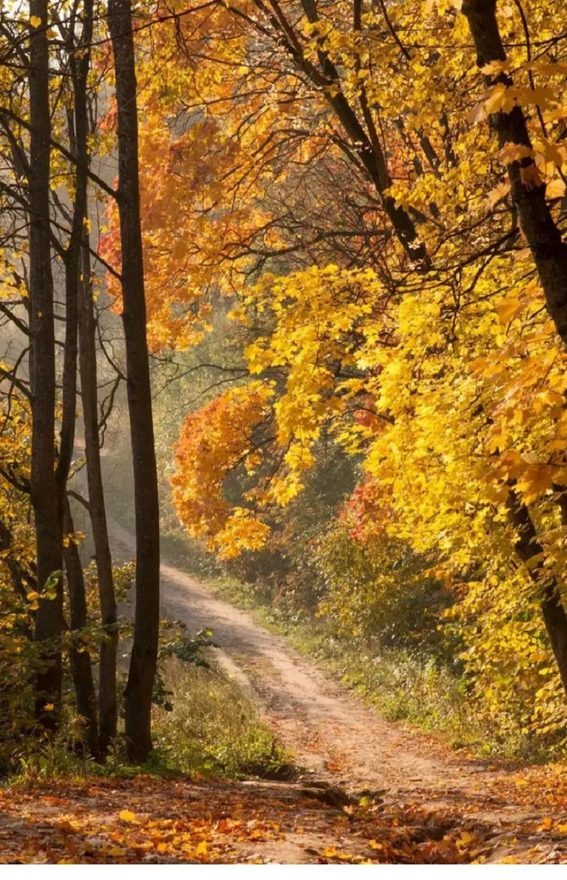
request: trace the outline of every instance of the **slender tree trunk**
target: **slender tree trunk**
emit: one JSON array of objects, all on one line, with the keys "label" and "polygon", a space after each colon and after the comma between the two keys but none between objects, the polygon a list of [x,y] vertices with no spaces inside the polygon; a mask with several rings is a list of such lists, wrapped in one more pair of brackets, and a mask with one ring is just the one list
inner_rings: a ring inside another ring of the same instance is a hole
[{"label": "slender tree trunk", "polygon": [[99,659],[99,732],[101,753],[104,755],[115,738],[117,726],[117,706],[116,683],[118,635],[117,628],[117,613],[102,474],[98,425],[97,400],[98,392],[94,306],[92,294],[91,271],[88,247],[83,247],[83,277],[81,286],[79,316],[81,393],[84,428],[89,509],[94,544],[101,615],[105,638],[100,648]]},{"label": "slender tree trunk", "polygon": [[136,531],[136,599],[134,637],[126,694],[126,735],[129,758],[134,761],[144,761],[151,750],[151,704],[156,669],[159,627],[159,508],[147,340],[138,167],[138,133],[135,64],[130,0],[109,0],[108,19],[114,55],[118,125],[118,155],[119,177],[118,199],[122,253],[123,320],[126,350],[127,386],[134,480]]},{"label": "slender tree trunk", "polygon": [[[61,508],[61,517],[66,533],[73,530],[71,513],[67,497],[67,483],[74,450],[77,395],[78,338],[78,308],[82,244],[87,202],[87,166],[86,80],[89,66],[88,56],[82,55],[76,60],[74,34],[70,30],[67,42],[74,96],[74,111],[68,114],[69,139],[75,163],[75,188],[71,228],[68,245],[64,255],[65,269],[65,338],[62,385],[62,413],[59,454],[55,475],[57,501]],[[72,647],[71,652],[71,669],[76,691],[78,709],[85,722],[86,738],[91,754],[98,755],[98,725],[96,713],[96,702],[89,654]],[[63,553],[67,576],[71,609],[72,629],[80,629],[86,625],[87,614],[83,570],[77,547],[72,543],[66,546]],[[88,10],[85,6],[85,19],[83,23],[83,37],[90,45],[91,31]]]},{"label": "slender tree trunk", "polygon": [[[525,113],[518,104],[509,112],[500,111],[491,115],[490,120],[501,148],[508,144],[525,147],[532,152],[507,166],[513,202],[517,210],[520,224],[532,254],[546,299],[548,311],[563,342],[567,346],[567,245],[562,239],[562,235],[553,218],[546,200],[546,188],[539,178],[536,166]],[[467,18],[477,54],[477,62],[480,68],[490,63],[506,60],[506,53],[502,41],[496,16],[497,0],[464,0],[462,10]],[[508,87],[514,85],[511,77],[505,73],[486,76],[486,84],[490,86],[500,83]]]},{"label": "slender tree trunk", "polygon": [[37,678],[36,717],[47,728],[54,729],[59,721],[61,697],[62,665],[60,641],[63,627],[61,573],[62,563],[62,510],[57,495],[54,471],[55,457],[55,371],[53,293],[51,261],[49,202],[50,168],[49,46],[46,28],[48,5],[47,0],[29,0],[30,21],[41,21],[39,27],[30,26],[30,60],[29,83],[30,111],[30,168],[29,191],[30,221],[29,238],[30,362],[32,401],[31,495],[35,521],[38,583],[40,590],[52,579],[55,598],[42,598],[36,616],[35,639],[45,645],[42,652],[44,665]]},{"label": "slender tree trunk", "polygon": [[544,566],[544,550],[538,539],[536,530],[528,509],[512,486],[508,495],[507,506],[509,520],[517,536],[515,547],[520,558],[525,564],[531,578],[538,589],[541,611],[551,646],[558,668],[564,690],[567,695],[567,616],[561,599],[559,582]]},{"label": "slender tree trunk", "polygon": [[[319,88],[333,84],[336,90],[332,97],[328,96],[327,100],[344,130],[352,142],[353,150],[358,156],[377,192],[397,238],[411,258],[425,267],[429,267],[430,259],[424,244],[419,238],[413,219],[404,207],[397,204],[387,191],[392,182],[388,170],[387,161],[368,105],[363,106],[364,128],[344,93],[339,72],[326,49],[321,45],[318,52],[319,68],[312,64],[298,47],[297,43],[288,39],[288,26],[281,17],[274,17],[283,33],[282,45],[287,47],[295,63],[311,80],[313,84]],[[301,0],[301,5],[309,23],[314,24],[320,21],[316,0]]]},{"label": "slender tree trunk", "polygon": [[[90,653],[79,643],[73,642],[70,652],[71,671],[76,695],[77,709],[84,723],[84,739],[90,754],[95,758],[99,757],[99,740],[96,696],[92,673]],[[87,624],[87,607],[85,585],[81,560],[77,546],[74,541],[70,540],[64,550],[64,556],[68,588],[71,631],[76,632],[85,628]],[[69,502],[65,497],[64,529],[66,534],[71,535],[74,531],[74,527]]]},{"label": "slender tree trunk", "polygon": [[93,0],[85,0],[83,10],[83,24],[78,56],[72,45],[69,52],[74,90],[74,111],[71,128],[74,152],[77,161],[76,176],[75,217],[79,222],[73,230],[73,246],[77,261],[79,348],[82,405],[84,428],[89,509],[94,543],[101,614],[105,638],[100,648],[99,665],[99,729],[101,754],[105,754],[116,735],[117,721],[116,675],[117,642],[116,611],[111,554],[109,544],[101,466],[97,408],[98,400],[97,361],[94,311],[88,234],[83,223],[88,216],[87,171],[89,166],[87,89],[93,26]]}]

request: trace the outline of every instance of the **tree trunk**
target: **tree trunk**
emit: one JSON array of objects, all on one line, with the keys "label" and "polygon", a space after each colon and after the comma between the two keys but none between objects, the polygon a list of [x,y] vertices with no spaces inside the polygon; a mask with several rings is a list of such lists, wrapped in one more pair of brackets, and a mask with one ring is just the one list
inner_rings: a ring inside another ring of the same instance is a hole
[{"label": "tree trunk", "polygon": [[59,721],[61,698],[62,666],[60,641],[63,627],[61,571],[62,565],[62,510],[57,495],[54,473],[55,455],[55,371],[53,293],[51,261],[49,203],[50,181],[50,161],[49,50],[47,32],[47,0],[29,0],[30,21],[40,20],[40,26],[30,26],[30,59],[29,82],[30,113],[29,242],[30,360],[32,402],[31,495],[35,521],[38,584],[41,591],[50,580],[55,598],[42,598],[36,616],[35,639],[43,645],[41,654],[44,663],[36,681],[36,717],[45,728],[55,729]]},{"label": "tree trunk", "polygon": [[510,488],[507,502],[508,516],[517,536],[515,547],[520,558],[524,563],[534,584],[538,586],[541,611],[551,646],[558,668],[565,693],[567,694],[567,617],[561,598],[559,585],[556,578],[544,567],[544,550],[538,539],[535,527],[527,506],[523,503],[514,488]]},{"label": "tree trunk", "polygon": [[[539,179],[525,115],[521,107],[517,105],[509,112],[498,112],[491,115],[491,124],[496,133],[501,148],[508,144],[514,144],[526,147],[533,152],[520,160],[511,162],[507,167],[513,201],[518,213],[519,222],[533,256],[534,261],[545,296],[548,311],[563,342],[567,346],[567,245],[562,239],[562,235],[553,218],[546,200],[546,187]],[[506,55],[496,17],[496,0],[464,0],[462,10],[467,18],[477,54],[477,63],[481,67],[495,61],[505,61]],[[508,87],[514,85],[511,77],[504,72],[493,76],[486,76],[486,84],[490,86],[501,83]]]},{"label": "tree trunk", "polygon": [[[68,478],[74,450],[77,395],[78,335],[78,308],[83,234],[87,203],[87,122],[86,91],[89,62],[88,54],[76,58],[75,34],[70,30],[67,43],[74,96],[74,109],[68,116],[69,139],[75,163],[75,189],[70,237],[64,256],[65,268],[65,338],[62,385],[62,414],[59,455],[55,475],[57,502],[62,506],[61,516],[66,533],[73,532],[71,513],[66,493]],[[98,730],[96,702],[89,654],[72,647],[70,654],[72,674],[75,686],[79,714],[84,718],[86,739],[90,752],[98,756]],[[76,545],[72,543],[66,546],[63,553],[66,568],[71,608],[71,629],[76,630],[86,626],[87,614],[84,581],[81,561]],[[90,44],[92,29],[92,12],[85,6],[81,40]]]},{"label": "tree trunk", "polygon": [[119,176],[118,199],[122,255],[123,321],[126,347],[127,385],[134,481],[136,532],[136,599],[134,637],[126,694],[126,736],[129,759],[139,762],[145,760],[151,750],[151,703],[157,660],[159,625],[159,509],[151,398],[151,391],[146,330],[146,319],[138,169],[138,137],[135,62],[130,0],[109,0],[108,19],[114,55],[118,127],[118,156]]},{"label": "tree trunk", "polygon": [[100,452],[100,441],[98,427],[97,400],[98,390],[94,306],[92,294],[91,271],[88,247],[83,248],[83,278],[81,286],[79,316],[81,394],[85,441],[86,465],[90,517],[94,545],[101,616],[105,639],[100,646],[99,659],[99,732],[101,753],[105,755],[116,736],[118,716],[116,686],[118,636],[117,625],[117,614],[111,553],[109,541]]},{"label": "tree trunk", "polygon": [[105,755],[116,736],[117,720],[116,679],[117,650],[116,605],[101,467],[97,409],[98,397],[97,362],[94,309],[88,234],[84,227],[84,219],[88,214],[87,191],[87,170],[89,165],[88,134],[87,79],[90,66],[90,45],[92,40],[93,0],[85,0],[83,14],[83,27],[79,58],[70,52],[74,89],[74,150],[77,161],[76,178],[76,204],[82,213],[78,234],[77,252],[79,256],[78,295],[78,311],[81,388],[81,394],[85,439],[86,466],[90,516],[94,545],[102,623],[105,637],[99,652],[99,732],[101,753]]},{"label": "tree trunk", "polygon": [[[365,129],[344,93],[339,72],[326,49],[321,45],[318,51],[319,69],[308,59],[295,40],[289,40],[289,26],[281,16],[274,16],[270,22],[282,32],[281,44],[287,48],[296,64],[309,78],[316,88],[322,88],[333,111],[351,142],[353,151],[359,158],[378,194],[385,212],[391,222],[394,233],[411,259],[426,268],[431,262],[424,243],[420,241],[414,221],[406,209],[398,204],[387,192],[392,182],[388,170],[386,156],[377,133],[370,108],[366,105],[364,115]],[[306,17],[311,24],[319,23],[320,17],[315,0],[300,0]],[[334,90],[332,97],[328,88],[332,83]]]},{"label": "tree trunk", "polygon": [[[90,653],[78,642],[73,642],[70,652],[71,670],[76,696],[77,710],[83,720],[84,728],[84,741],[90,754],[96,759],[100,755],[96,696],[92,673]],[[71,632],[78,632],[87,626],[87,607],[85,586],[82,565],[77,545],[71,539],[64,550],[64,556],[67,578],[70,612]],[[68,498],[65,498],[64,529],[67,536],[75,532]]]}]

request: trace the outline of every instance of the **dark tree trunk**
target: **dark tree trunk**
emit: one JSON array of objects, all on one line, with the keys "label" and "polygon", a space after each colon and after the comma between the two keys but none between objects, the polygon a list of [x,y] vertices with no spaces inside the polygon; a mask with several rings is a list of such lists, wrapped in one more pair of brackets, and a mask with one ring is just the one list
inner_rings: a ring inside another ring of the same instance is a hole
[{"label": "dark tree trunk", "polygon": [[42,599],[36,616],[35,639],[44,645],[42,656],[44,663],[36,682],[36,717],[44,727],[54,729],[59,721],[61,697],[62,666],[60,641],[63,627],[61,573],[62,563],[62,509],[57,494],[54,470],[55,458],[55,371],[53,293],[51,261],[49,204],[50,166],[49,47],[46,27],[48,5],[47,0],[31,0],[29,7],[31,20],[40,19],[41,26],[31,28],[29,86],[30,110],[29,247],[30,339],[30,362],[32,405],[31,495],[35,521],[38,583],[40,590],[52,579],[55,598]]},{"label": "dark tree trunk", "polygon": [[559,671],[564,690],[567,695],[567,616],[561,600],[560,587],[555,577],[544,566],[544,550],[538,539],[536,530],[528,509],[514,489],[510,487],[507,503],[509,520],[515,531],[517,538],[515,544],[517,553],[526,566],[532,580],[538,589],[541,611],[551,646]]},{"label": "dark tree trunk", "polygon": [[[544,184],[539,182],[533,153],[520,160],[512,162],[507,166],[513,201],[518,213],[519,222],[533,256],[545,296],[548,311],[563,342],[567,346],[567,244],[563,242],[561,233],[554,220],[546,200],[546,189]],[[462,10],[467,18],[477,54],[477,61],[480,68],[494,61],[505,61],[506,55],[496,17],[496,0],[464,0]],[[491,124],[497,135],[500,148],[512,143],[532,149],[525,113],[517,104],[510,112],[498,112],[491,115]],[[494,76],[486,76],[487,86],[502,83],[508,87],[513,84],[511,77],[503,72]]]},{"label": "dark tree trunk", "polygon": [[159,509],[147,340],[138,169],[138,137],[135,62],[130,0],[109,0],[108,19],[114,55],[118,127],[118,155],[119,177],[118,199],[122,253],[123,320],[126,350],[127,386],[134,479],[136,529],[136,599],[134,637],[126,694],[126,734],[128,753],[131,760],[140,762],[146,759],[151,749],[151,704],[156,669],[159,627]]},{"label": "dark tree trunk", "polygon": [[[86,89],[89,64],[88,54],[77,57],[74,32],[71,28],[66,41],[74,93],[74,112],[68,112],[69,139],[75,163],[75,189],[71,228],[68,245],[64,255],[65,269],[65,338],[62,389],[63,393],[59,456],[55,476],[57,499],[62,508],[61,515],[65,531],[70,533],[73,529],[71,513],[66,493],[68,478],[74,450],[77,394],[78,338],[78,307],[83,234],[87,202],[87,126]],[[98,755],[98,728],[96,702],[89,654],[72,646],[70,654],[71,666],[79,714],[84,718],[86,741],[91,754]],[[87,613],[84,580],[81,561],[76,544],[68,543],[63,552],[67,574],[72,630],[82,629],[86,624]],[[92,29],[92,16],[85,5],[82,40],[90,44]]]},{"label": "dark tree trunk", "polygon": [[83,225],[88,213],[87,194],[87,170],[89,166],[87,86],[93,25],[93,0],[85,0],[83,12],[83,27],[78,56],[71,49],[70,54],[74,93],[73,137],[76,165],[76,216],[80,221],[74,232],[73,246],[77,261],[79,343],[80,353],[81,396],[84,426],[89,510],[93,534],[101,615],[105,638],[100,648],[99,663],[99,732],[101,754],[105,754],[115,737],[117,725],[116,670],[117,644],[116,611],[111,554],[109,544],[101,466],[97,408],[98,396],[95,325],[88,234]]},{"label": "dark tree trunk", "polygon": [[[71,671],[76,695],[77,710],[83,720],[84,728],[84,741],[90,754],[96,759],[100,755],[96,696],[92,673],[90,653],[77,641],[73,641],[70,652]],[[64,556],[68,588],[71,631],[76,633],[87,626],[87,607],[85,585],[81,560],[77,546],[74,541],[70,540],[64,550]],[[64,530],[68,536],[75,531],[68,499],[65,497]]]},{"label": "dark tree trunk", "polygon": [[101,616],[105,639],[101,645],[99,656],[99,731],[101,754],[105,754],[116,736],[118,714],[116,688],[118,635],[117,628],[117,612],[101,464],[97,406],[97,395],[96,330],[92,292],[91,271],[88,247],[83,248],[83,279],[81,284],[79,318],[81,393],[84,428],[89,510],[94,545]]}]

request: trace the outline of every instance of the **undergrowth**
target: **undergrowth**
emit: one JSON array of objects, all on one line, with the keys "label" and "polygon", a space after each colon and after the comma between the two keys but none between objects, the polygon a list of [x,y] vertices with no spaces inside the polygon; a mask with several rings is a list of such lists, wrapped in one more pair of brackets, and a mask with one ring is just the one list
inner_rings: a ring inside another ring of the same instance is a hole
[{"label": "undergrowth", "polygon": [[295,771],[291,760],[272,733],[259,719],[254,706],[242,694],[238,686],[214,667],[185,661],[176,656],[168,656],[160,666],[158,704],[154,706],[153,729],[154,749],[146,763],[140,766],[127,763],[123,734],[119,737],[103,765],[80,753],[80,720],[67,717],[61,731],[55,739],[43,744],[33,743],[33,750],[24,742],[14,762],[14,772],[6,776],[6,782],[12,786],[47,783],[61,778],[84,778],[90,776],[132,777],[141,774],[166,776],[205,776],[217,778],[290,778]]},{"label": "undergrowth", "polygon": [[166,764],[183,773],[198,772],[211,775],[233,777],[254,776],[277,778],[290,775],[293,771],[289,758],[270,731],[259,720],[254,707],[242,694],[238,685],[213,668],[184,664],[176,658],[170,658],[163,673],[163,680],[170,697],[170,707],[156,710],[155,729],[156,745]]},{"label": "undergrowth", "polygon": [[268,628],[286,636],[291,644],[302,653],[314,658],[324,667],[359,694],[387,720],[404,721],[428,733],[439,734],[455,749],[465,749],[480,757],[493,757],[538,762],[558,758],[558,743],[548,744],[527,735],[511,722],[505,731],[489,718],[483,717],[471,700],[465,678],[438,659],[418,650],[385,647],[376,639],[340,635],[329,618],[316,617],[307,613],[290,613],[268,600],[262,590],[233,578],[221,578],[210,583],[214,590],[232,603],[253,613]]}]

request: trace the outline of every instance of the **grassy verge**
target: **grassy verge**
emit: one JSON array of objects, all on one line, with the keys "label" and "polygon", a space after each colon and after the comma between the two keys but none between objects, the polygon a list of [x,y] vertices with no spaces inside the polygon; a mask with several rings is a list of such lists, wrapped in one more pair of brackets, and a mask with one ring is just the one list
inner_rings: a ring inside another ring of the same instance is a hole
[{"label": "grassy verge", "polygon": [[[518,758],[531,762],[550,760],[550,751],[542,743],[535,742],[511,724],[510,730],[499,733],[489,719],[480,717],[470,699],[464,678],[427,654],[400,649],[386,648],[376,640],[339,636],[331,620],[296,614],[290,615],[269,601],[262,591],[231,578],[223,578],[210,582],[215,592],[232,603],[249,611],[269,629],[285,636],[298,651],[309,656],[359,694],[388,720],[406,722],[426,732],[439,735],[455,749],[464,749],[480,757]],[[554,746],[553,757],[558,757]]]},{"label": "grassy verge", "polygon": [[43,746],[34,741],[29,750],[23,745],[17,771],[6,779],[12,786],[43,783],[60,778],[82,778],[90,776],[134,776],[147,773],[167,777],[184,775],[220,778],[291,778],[295,768],[273,734],[259,719],[253,705],[241,692],[238,685],[214,668],[201,666],[172,657],[167,659],[161,669],[160,682],[164,699],[154,709],[153,729],[155,747],[148,762],[142,766],[128,765],[122,735],[104,765],[76,753],[80,730],[75,719],[67,718],[57,739]]},{"label": "grassy verge", "polygon": [[156,746],[164,762],[176,771],[190,774],[195,772],[237,778],[252,776],[279,778],[290,775],[293,771],[289,758],[268,728],[261,723],[252,704],[241,692],[238,685],[213,668],[203,668],[171,658],[167,663],[163,673],[163,680],[170,697],[170,707],[156,711],[155,730]]}]

